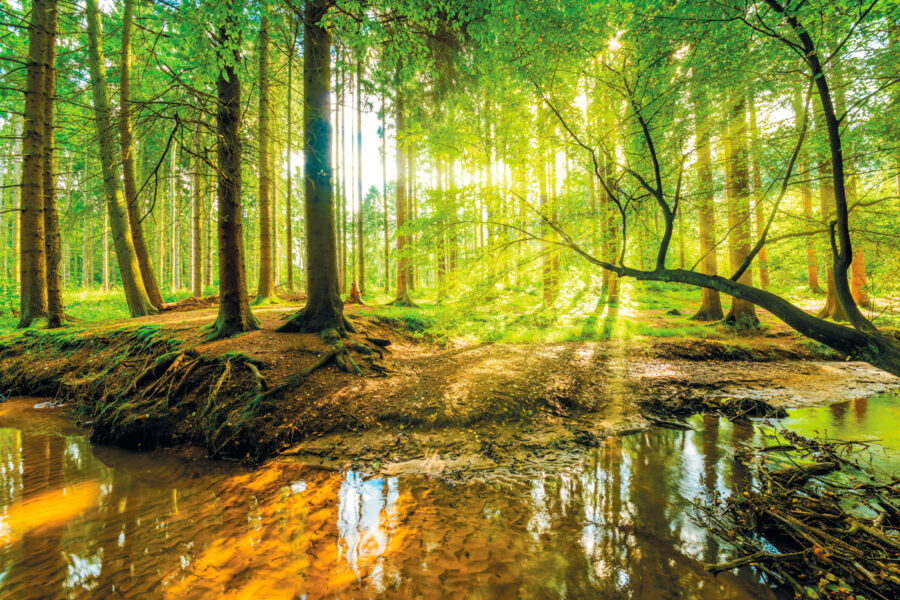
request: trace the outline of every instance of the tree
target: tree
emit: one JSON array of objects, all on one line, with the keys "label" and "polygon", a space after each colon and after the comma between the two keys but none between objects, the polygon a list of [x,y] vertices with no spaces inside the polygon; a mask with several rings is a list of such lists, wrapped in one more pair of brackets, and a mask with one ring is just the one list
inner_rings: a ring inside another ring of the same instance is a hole
[{"label": "tree", "polygon": [[135,4],[135,0],[124,0],[122,19],[120,81],[119,89],[120,101],[119,136],[120,140],[125,200],[130,228],[142,280],[151,303],[158,309],[162,308],[163,300],[144,233],[136,180],[136,171],[131,120],[132,115],[131,90],[132,45],[131,40]]},{"label": "tree", "polygon": [[357,145],[357,181],[358,215],[357,232],[358,238],[357,242],[358,252],[358,274],[359,290],[361,294],[365,295],[365,259],[363,231],[364,227],[362,168],[362,145],[363,141],[362,134],[362,85],[364,58],[360,56],[357,60],[356,87]]},{"label": "tree", "polygon": [[23,158],[21,192],[20,233],[20,278],[21,282],[19,327],[28,327],[35,319],[47,316],[47,300],[44,208],[45,200],[43,187],[44,175],[45,98],[46,94],[45,76],[46,70],[49,6],[47,0],[34,0],[28,30],[28,58],[26,67],[25,114],[23,133]]},{"label": "tree", "polygon": [[396,156],[396,182],[395,187],[397,243],[397,275],[396,280],[397,292],[392,305],[410,307],[415,306],[409,295],[410,269],[410,264],[408,244],[408,236],[404,229],[407,224],[408,213],[407,188],[407,154],[409,150],[403,137],[405,133],[405,118],[404,93],[400,83],[400,67],[397,71],[397,87],[395,100],[396,136],[397,143]]},{"label": "tree", "polygon": [[222,65],[217,77],[217,174],[219,281],[219,311],[210,339],[221,339],[259,328],[259,323],[250,310],[243,246],[241,201],[241,85],[237,70],[240,60],[238,24],[234,13],[237,9],[234,0],[229,0],[226,6],[228,13],[218,31],[217,52]]},{"label": "tree", "polygon": [[269,83],[269,23],[265,3],[261,7],[262,14],[260,22],[258,47],[259,61],[259,97],[258,146],[259,158],[258,173],[259,211],[259,275],[258,292],[254,304],[261,305],[271,303],[275,295],[273,270],[272,207],[271,203],[269,146],[270,142],[269,127],[270,98]]},{"label": "tree", "polygon": [[[725,137],[726,170],[729,226],[729,254],[731,271],[737,271],[750,253],[750,229],[751,215],[750,206],[749,151],[747,137],[746,106],[744,97],[731,98],[731,113],[727,119],[727,131]],[[758,326],[759,321],[753,304],[739,297],[735,297],[725,320],[741,328],[750,328]],[[746,268],[739,281],[746,285],[752,285],[753,281],[751,269]]]},{"label": "tree", "polygon": [[277,331],[310,333],[333,329],[344,335],[355,328],[344,316],[339,285],[330,146],[332,137],[329,122],[331,107],[329,86],[331,70],[331,35],[320,22],[331,4],[326,0],[307,0],[304,13],[304,62],[303,67],[304,89],[304,142],[305,198],[307,289],[307,304]]},{"label": "tree", "polygon": [[[694,100],[694,117],[696,133],[698,140],[697,161],[699,244],[702,273],[709,275],[718,276],[718,269],[716,253],[716,219],[714,205],[714,193],[711,150],[705,105],[705,95],[702,89],[696,89]],[[701,307],[692,319],[700,321],[713,321],[722,319],[724,315],[719,292],[710,288],[702,288]],[[699,84],[695,84],[695,88],[699,88]]]},{"label": "tree", "polygon": [[97,0],[87,0],[86,5],[88,32],[89,58],[96,130],[100,146],[100,155],[106,203],[120,272],[128,306],[132,316],[152,314],[158,312],[150,301],[143,282],[126,214],[126,209],[116,163],[116,156],[106,79],[106,73],[102,45],[102,33]]},{"label": "tree", "polygon": [[56,86],[55,50],[58,26],[58,0],[50,0],[47,5],[47,17],[45,68],[44,137],[43,180],[45,243],[48,308],[48,328],[60,327],[66,319],[62,292],[62,271],[61,238],[56,196],[56,173],[54,125]]}]

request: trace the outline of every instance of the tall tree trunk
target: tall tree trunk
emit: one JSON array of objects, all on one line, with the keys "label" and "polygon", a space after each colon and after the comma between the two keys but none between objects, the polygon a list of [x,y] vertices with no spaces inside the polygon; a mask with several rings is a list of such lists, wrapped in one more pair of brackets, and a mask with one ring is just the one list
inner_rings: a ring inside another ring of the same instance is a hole
[{"label": "tall tree trunk", "polygon": [[47,0],[33,0],[28,30],[29,44],[26,70],[25,111],[23,134],[23,159],[19,227],[20,263],[20,319],[17,327],[28,327],[33,320],[47,315],[47,302],[45,232],[43,180],[44,172],[45,99],[46,93],[45,79],[47,46],[47,24],[49,7]]},{"label": "tall tree trunk", "polygon": [[273,286],[277,286],[280,280],[279,241],[279,223],[280,211],[278,199],[279,184],[278,167],[279,148],[277,143],[279,137],[274,133],[277,129],[277,112],[273,107],[270,116],[270,153],[270,162],[271,224],[272,242],[271,246]]},{"label": "tall tree trunk", "polygon": [[[745,98],[739,98],[733,101],[730,111],[725,139],[726,175],[730,235],[729,242],[730,267],[732,271],[737,271],[751,250],[750,237],[750,199],[746,112]],[[743,299],[734,297],[726,321],[740,328],[750,328],[758,326],[758,318],[753,304]],[[752,270],[748,268],[739,279],[741,283],[752,287]]]},{"label": "tall tree trunk", "polygon": [[169,231],[170,235],[169,239],[170,245],[169,249],[170,261],[171,289],[175,293],[180,287],[179,258],[179,226],[176,214],[176,201],[178,194],[176,185],[177,177],[177,162],[178,146],[177,141],[173,140],[170,159],[169,198]]},{"label": "tall tree trunk", "polygon": [[407,196],[407,143],[404,138],[406,131],[404,93],[399,80],[399,68],[398,70],[398,83],[395,102],[396,124],[396,178],[395,187],[396,209],[397,265],[397,294],[393,304],[400,306],[409,306],[413,305],[409,295],[409,272],[408,237],[404,230],[406,225],[408,205]]},{"label": "tall tree trunk", "polygon": [[458,267],[458,228],[457,224],[458,198],[456,179],[456,163],[455,158],[451,158],[449,165],[449,179],[448,183],[451,220],[450,225],[451,229],[449,242],[450,246],[449,253],[449,272],[451,276],[455,274]]},{"label": "tall tree trunk", "polygon": [[341,293],[347,290],[347,235],[346,228],[347,202],[346,169],[345,108],[346,78],[345,70],[339,67],[340,80],[339,89],[339,99],[337,109],[337,124],[336,128],[337,146],[336,159],[337,163],[336,174],[338,196],[338,225],[337,223],[339,267],[340,276],[339,281]]},{"label": "tall tree trunk", "polygon": [[116,159],[115,144],[110,112],[104,60],[102,49],[102,36],[99,10],[97,0],[86,0],[89,43],[89,57],[97,135],[100,141],[100,154],[107,205],[119,269],[128,306],[132,317],[155,313],[157,310],[150,301],[142,279],[128,223],[125,204],[116,167]]},{"label": "tall tree trunk", "polygon": [[[817,156],[820,199],[820,210],[823,227],[827,232],[834,213],[833,209],[835,202],[835,189],[833,179],[832,160],[828,150],[820,150]],[[836,321],[847,321],[847,316],[838,298],[834,274],[834,255],[829,249],[826,253],[826,299],[825,304],[818,314],[818,318],[830,318]],[[821,132],[825,126],[821,112],[817,110],[815,116],[816,131]]]},{"label": "tall tree trunk", "polygon": [[360,294],[366,294],[365,273],[364,228],[363,194],[362,171],[362,87],[361,83],[363,75],[363,61],[361,57],[357,62],[356,87],[357,121],[357,193],[359,212],[357,217],[358,255],[358,277]]},{"label": "tall tree trunk", "polygon": [[[856,244],[853,254],[850,269],[850,290],[853,299],[858,306],[867,307],[872,304],[867,290],[865,257],[861,242]],[[849,129],[849,115],[846,109],[846,87],[843,64],[844,58],[837,58],[833,60],[834,68],[834,86],[835,110],[840,114],[844,115],[844,125]],[[853,153],[845,159],[846,178],[845,186],[847,201],[852,212],[857,201],[857,181]],[[861,208],[856,208],[855,218],[859,219]],[[850,212],[848,219],[854,214]]]},{"label": "tall tree trunk", "polygon": [[[244,254],[241,201],[241,86],[236,67],[240,60],[239,50],[231,50],[238,41],[231,37],[235,24],[229,16],[229,22],[218,31],[222,41],[219,52],[225,64],[219,72],[217,80],[217,170],[219,285],[220,302],[218,316],[210,339],[224,338],[259,328],[258,322],[250,310]],[[234,0],[230,0],[229,8],[234,10]]]},{"label": "tall tree trunk", "polygon": [[340,297],[330,144],[332,135],[329,120],[331,105],[329,86],[330,81],[331,37],[329,32],[319,23],[331,4],[328,0],[308,0],[304,14],[304,112],[305,202],[306,242],[307,304],[278,330],[286,332],[320,332],[330,328],[342,333],[355,328],[343,317],[343,304]]},{"label": "tall tree trunk", "polygon": [[[804,215],[807,221],[808,225],[812,226],[815,222],[815,218],[813,213],[812,192],[809,182],[811,171],[808,162],[805,162],[805,154],[802,154],[799,166],[799,170],[804,179],[800,185],[801,200],[803,205]],[[819,274],[817,254],[816,249],[814,235],[806,235],[807,264],[807,275],[809,288],[812,293],[818,294],[822,293],[819,281]]]},{"label": "tall tree trunk", "polygon": [[[762,201],[763,193],[761,175],[759,136],[755,99],[752,95],[748,98],[750,113],[750,142],[752,166],[752,185],[755,208],[756,236],[761,239],[765,228],[765,220]],[[768,289],[770,282],[768,264],[767,247],[763,245],[757,256],[760,286],[764,290]]]},{"label": "tall tree trunk", "polygon": [[204,195],[205,209],[205,225],[204,229],[205,235],[205,240],[204,247],[205,253],[204,264],[205,286],[213,286],[213,268],[212,231],[213,196],[212,187],[209,183],[209,169],[204,160],[203,180],[206,188]]},{"label": "tall tree trunk", "polygon": [[[705,95],[701,90],[697,90],[694,106],[694,114],[696,135],[698,142],[697,159],[699,241],[701,258],[701,271],[708,275],[718,275],[716,248],[716,218],[714,205],[713,170],[709,136],[710,130],[707,117],[704,112],[707,108]],[[708,288],[702,288],[701,308],[691,319],[701,321],[713,321],[722,319],[724,315],[719,291]]]},{"label": "tall tree trunk", "polygon": [[131,76],[132,50],[131,37],[135,0],[125,0],[123,8],[122,23],[120,79],[120,105],[119,132],[123,172],[124,194],[134,248],[144,286],[151,303],[158,309],[162,309],[163,299],[155,273],[143,229],[138,198],[131,118]]},{"label": "tall tree trunk", "polygon": [[102,236],[102,290],[105,294],[110,291],[110,271],[109,248],[109,206],[105,203],[101,226]]},{"label": "tall tree trunk", "polygon": [[55,52],[57,33],[58,9],[58,0],[50,0],[47,5],[47,20],[45,70],[44,137],[43,185],[46,265],[47,270],[48,328],[60,327],[65,319],[65,313],[62,294],[62,264],[59,217],[57,209],[54,140],[54,114],[56,87]]},{"label": "tall tree trunk", "polygon": [[287,286],[290,293],[294,288],[293,243],[293,195],[293,177],[292,154],[293,148],[292,137],[293,129],[292,115],[293,93],[293,65],[296,42],[292,27],[290,48],[287,59],[288,74],[285,104],[286,104],[286,222],[286,264]]},{"label": "tall tree trunk", "polygon": [[[201,171],[203,162],[196,153],[193,160],[192,177],[192,209],[191,213],[192,225],[191,261],[192,293],[194,297],[202,297],[204,276],[203,269],[203,197]],[[195,137],[195,152],[200,153],[201,139],[199,133]]]},{"label": "tall tree trunk", "polygon": [[385,93],[382,90],[382,126],[381,130],[382,140],[382,164],[383,186],[382,190],[384,243],[385,261],[384,265],[385,269],[384,291],[387,295],[390,291],[390,244],[387,189],[387,165],[386,142],[387,137],[386,122],[386,112],[387,110]]},{"label": "tall tree trunk", "polygon": [[[549,217],[549,198],[547,173],[548,169],[547,160],[545,149],[541,147],[538,156],[539,207],[542,215],[541,232],[541,237],[548,240],[550,236],[550,229],[545,220]],[[549,241],[545,241],[542,245],[542,298],[544,307],[549,307],[553,305],[554,301],[553,275],[552,246]]]},{"label": "tall tree trunk", "polygon": [[272,220],[269,143],[269,34],[268,17],[263,6],[259,34],[258,50],[259,58],[259,78],[258,163],[259,223],[259,270],[258,293],[254,303],[258,305],[270,303],[274,296]]},{"label": "tall tree trunk", "polygon": [[[405,222],[416,219],[416,202],[417,174],[416,155],[414,142],[410,141],[406,146],[407,170],[407,177],[408,189],[406,198],[407,202],[406,211]],[[405,246],[407,250],[408,257],[406,263],[406,284],[409,292],[415,291],[417,281],[416,262],[415,263],[416,252],[415,235],[410,231],[405,237]]]}]

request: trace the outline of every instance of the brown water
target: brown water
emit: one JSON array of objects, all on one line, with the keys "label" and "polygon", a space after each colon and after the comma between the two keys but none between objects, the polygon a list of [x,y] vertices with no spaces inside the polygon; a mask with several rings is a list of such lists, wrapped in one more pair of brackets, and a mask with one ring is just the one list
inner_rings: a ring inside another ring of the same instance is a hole
[{"label": "brown water", "polygon": [[732,555],[688,518],[690,500],[714,490],[724,493],[747,482],[752,472],[733,459],[730,447],[759,439],[752,423],[735,424],[710,416],[695,418],[696,431],[653,430],[611,441],[592,452],[582,467],[528,478],[451,485],[420,477],[367,477],[355,472],[334,472],[275,462],[254,471],[212,463],[95,447],[55,409],[31,409],[37,400],[14,400],[0,406],[0,599],[106,598],[637,598],[778,598],[751,569],[711,576],[700,563],[727,560]]}]

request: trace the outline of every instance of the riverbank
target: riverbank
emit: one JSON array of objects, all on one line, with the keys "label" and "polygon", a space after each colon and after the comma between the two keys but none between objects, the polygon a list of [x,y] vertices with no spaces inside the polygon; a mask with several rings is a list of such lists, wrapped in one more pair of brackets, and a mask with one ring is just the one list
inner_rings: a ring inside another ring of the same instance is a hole
[{"label": "riverbank", "polygon": [[382,357],[351,351],[363,373],[344,372],[333,363],[318,368],[298,384],[279,389],[288,380],[317,362],[327,347],[318,335],[283,334],[273,331],[297,307],[280,305],[255,311],[263,329],[228,340],[206,343],[204,328],[215,319],[216,307],[167,312],[157,316],[49,331],[29,330],[0,337],[0,384],[5,395],[45,396],[66,404],[91,431],[93,441],[148,450],[160,446],[196,446],[212,457],[258,461],[281,453],[308,462],[389,472],[448,472],[488,468],[514,468],[580,451],[608,436],[647,427],[641,402],[683,396],[758,398],[778,406],[821,404],[876,394],[896,386],[899,381],[864,364],[822,360],[823,355],[790,331],[769,327],[762,335],[704,339],[674,336],[544,343],[485,343],[435,340],[405,320],[369,307],[349,308],[348,315],[361,331],[348,341],[372,346],[367,337],[390,340]]}]

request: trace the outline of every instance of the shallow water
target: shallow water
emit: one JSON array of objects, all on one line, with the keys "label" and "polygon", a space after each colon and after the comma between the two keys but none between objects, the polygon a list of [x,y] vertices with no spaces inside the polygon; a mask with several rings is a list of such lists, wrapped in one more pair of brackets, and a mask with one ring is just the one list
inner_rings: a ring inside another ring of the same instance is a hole
[{"label": "shallow water", "polygon": [[[254,471],[203,461],[188,461],[165,454],[139,454],[93,445],[55,409],[31,409],[38,399],[11,401],[0,406],[0,589],[1,599],[104,598],[559,598],[779,598],[751,569],[711,576],[701,563],[729,560],[731,554],[687,517],[691,500],[714,490],[727,494],[753,477],[749,469],[733,459],[731,449],[740,443],[760,443],[760,430],[752,423],[732,423],[713,416],[694,417],[695,431],[653,430],[609,441],[593,452],[582,467],[525,479],[451,485],[423,477],[366,477],[356,472],[334,472],[275,461]],[[799,430],[826,429],[831,436],[874,436],[897,441],[898,398],[889,396],[859,404],[794,412],[788,422]]]}]

